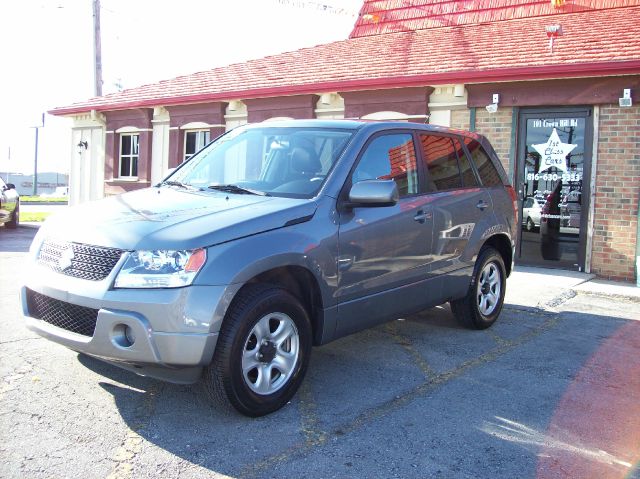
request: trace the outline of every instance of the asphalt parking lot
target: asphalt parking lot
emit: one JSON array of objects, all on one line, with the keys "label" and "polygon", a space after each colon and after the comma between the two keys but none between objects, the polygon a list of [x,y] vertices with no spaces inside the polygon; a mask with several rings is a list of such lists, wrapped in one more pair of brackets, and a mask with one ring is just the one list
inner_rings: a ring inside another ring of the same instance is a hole
[{"label": "asphalt parking lot", "polygon": [[0,227],[0,477],[172,478],[251,477],[339,478],[348,477],[389,478],[554,478],[559,477],[640,478],[640,302],[626,297],[584,293],[550,280],[524,281],[516,276],[509,281],[521,291],[509,296],[500,320],[490,330],[479,332],[460,329],[445,306],[395,321],[315,349],[304,385],[290,405],[269,416],[254,420],[218,410],[207,403],[200,385],[180,386],[140,377],[78,354],[40,338],[23,328],[18,303],[21,265],[36,229],[23,227],[15,231]]}]

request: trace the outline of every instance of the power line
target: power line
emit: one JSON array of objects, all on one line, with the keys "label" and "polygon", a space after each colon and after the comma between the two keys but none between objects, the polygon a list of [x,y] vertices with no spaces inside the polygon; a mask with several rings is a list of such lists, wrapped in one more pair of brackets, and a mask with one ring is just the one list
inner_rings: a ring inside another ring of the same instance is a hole
[{"label": "power line", "polygon": [[347,8],[337,7],[327,3],[311,1],[309,0],[271,0],[276,3],[285,6],[306,9],[313,9],[321,12],[335,15],[352,16],[357,16],[358,12],[357,10]]}]

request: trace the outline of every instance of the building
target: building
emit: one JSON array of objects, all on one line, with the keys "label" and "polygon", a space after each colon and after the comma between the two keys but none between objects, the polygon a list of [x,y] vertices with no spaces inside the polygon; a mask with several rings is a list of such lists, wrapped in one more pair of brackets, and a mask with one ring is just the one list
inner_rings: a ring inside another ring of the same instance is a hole
[{"label": "building", "polygon": [[212,138],[238,125],[278,118],[351,118],[390,119],[426,122],[479,131],[492,141],[521,197],[523,225],[516,262],[588,271],[610,279],[633,280],[638,247],[638,207],[640,184],[640,0],[464,0],[365,0],[349,39],[167,80],[57,108],[50,113],[73,118],[72,142],[79,146],[71,161],[71,202],[75,203],[148,186],[160,180],[168,169],[177,166]]},{"label": "building", "polygon": [[[67,174],[56,172],[42,172],[38,174],[38,194],[62,196],[66,196],[66,193],[69,179]],[[0,176],[4,179],[6,183],[11,183],[15,185],[16,189],[21,196],[27,196],[33,194],[33,184],[34,176],[20,173],[4,172],[0,172]]]}]

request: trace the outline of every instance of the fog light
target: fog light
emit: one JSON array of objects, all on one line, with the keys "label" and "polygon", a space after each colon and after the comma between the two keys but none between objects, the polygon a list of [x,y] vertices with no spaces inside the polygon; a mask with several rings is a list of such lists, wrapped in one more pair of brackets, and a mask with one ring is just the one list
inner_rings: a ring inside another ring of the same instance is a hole
[{"label": "fog light", "polygon": [[130,327],[125,325],[124,331],[125,337],[131,345],[133,345],[135,341],[135,337],[133,331]]},{"label": "fog light", "polygon": [[123,324],[119,324],[114,327],[112,335],[112,339],[115,345],[125,348],[131,347],[135,342],[135,336],[132,328],[127,325]]}]

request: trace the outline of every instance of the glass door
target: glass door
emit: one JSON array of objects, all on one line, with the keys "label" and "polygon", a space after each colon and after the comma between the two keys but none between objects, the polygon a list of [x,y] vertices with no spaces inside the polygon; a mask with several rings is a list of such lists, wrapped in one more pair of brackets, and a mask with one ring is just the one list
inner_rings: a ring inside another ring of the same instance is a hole
[{"label": "glass door", "polygon": [[592,124],[591,109],[574,109],[525,109],[520,112],[519,123],[517,170],[517,187],[520,197],[520,214],[521,224],[517,255],[517,263],[583,271],[584,265],[589,194],[589,179],[592,144]]}]

